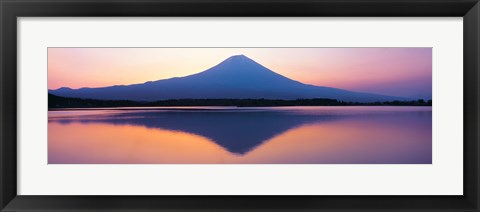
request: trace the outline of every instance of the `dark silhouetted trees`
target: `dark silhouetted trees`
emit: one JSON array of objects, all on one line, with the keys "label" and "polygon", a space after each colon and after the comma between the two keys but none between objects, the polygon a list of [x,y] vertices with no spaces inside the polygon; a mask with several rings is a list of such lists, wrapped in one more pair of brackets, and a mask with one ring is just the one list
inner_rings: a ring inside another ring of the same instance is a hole
[{"label": "dark silhouetted trees", "polygon": [[48,94],[48,108],[85,108],[108,107],[141,107],[164,106],[226,106],[249,107],[264,107],[287,106],[432,106],[432,100],[426,101],[422,99],[409,101],[398,101],[376,102],[367,103],[338,101],[334,99],[323,99],[319,98],[311,99],[283,100],[259,99],[181,99],[165,100],[150,102],[143,102],[123,100],[99,100],[91,99],[69,98]]}]

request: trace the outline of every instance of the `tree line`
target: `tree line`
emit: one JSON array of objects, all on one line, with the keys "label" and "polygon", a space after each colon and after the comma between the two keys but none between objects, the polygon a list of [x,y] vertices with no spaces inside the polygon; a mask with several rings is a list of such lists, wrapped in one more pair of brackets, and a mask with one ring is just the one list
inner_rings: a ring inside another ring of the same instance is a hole
[{"label": "tree line", "polygon": [[105,100],[87,99],[62,97],[50,94],[48,96],[48,108],[86,108],[109,107],[141,107],[164,106],[226,106],[249,107],[258,107],[291,106],[432,106],[432,100],[426,101],[422,99],[409,101],[396,101],[374,102],[365,103],[359,102],[351,102],[339,101],[335,99],[327,99],[321,98],[307,99],[285,100],[259,99],[179,99],[165,100],[150,102],[145,102],[122,100]]}]

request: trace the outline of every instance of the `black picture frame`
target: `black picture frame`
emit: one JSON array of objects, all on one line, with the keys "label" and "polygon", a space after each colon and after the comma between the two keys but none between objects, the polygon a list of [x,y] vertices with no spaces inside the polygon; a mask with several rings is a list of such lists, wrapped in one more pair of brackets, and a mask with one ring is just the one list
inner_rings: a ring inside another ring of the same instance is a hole
[{"label": "black picture frame", "polygon": [[[0,0],[1,30],[0,77],[1,81],[0,116],[0,205],[1,211],[221,211],[480,211],[479,186],[479,159],[480,151],[478,142],[479,118],[479,99],[480,7],[478,0],[301,0],[294,1],[278,0],[148,0],[100,0],[96,1],[82,0]],[[17,24],[17,17],[65,17],[71,17],[164,16],[184,16],[188,17],[205,16],[217,17],[228,16],[263,17],[267,16],[290,17],[296,16],[307,17],[317,16],[376,17],[463,17],[464,81],[464,195],[460,196],[33,196],[17,195]]]}]

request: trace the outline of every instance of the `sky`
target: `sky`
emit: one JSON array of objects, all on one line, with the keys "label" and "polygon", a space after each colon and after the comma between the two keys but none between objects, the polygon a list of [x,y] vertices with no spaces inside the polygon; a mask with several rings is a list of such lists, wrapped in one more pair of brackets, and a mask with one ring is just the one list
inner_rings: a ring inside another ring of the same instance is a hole
[{"label": "sky", "polygon": [[432,48],[48,48],[48,89],[57,89],[61,87],[79,88],[86,87],[103,87],[115,85],[125,85],[191,75],[205,70],[216,65],[231,56],[242,54],[250,58],[277,73],[302,83],[339,88],[353,91],[374,93],[393,96],[430,99],[432,91]]}]

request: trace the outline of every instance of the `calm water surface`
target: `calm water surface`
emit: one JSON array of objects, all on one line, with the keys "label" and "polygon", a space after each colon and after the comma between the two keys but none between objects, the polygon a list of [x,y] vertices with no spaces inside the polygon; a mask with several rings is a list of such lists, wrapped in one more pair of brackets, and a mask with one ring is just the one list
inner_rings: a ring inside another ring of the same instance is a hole
[{"label": "calm water surface", "polygon": [[318,107],[273,107],[251,108],[222,107],[126,108],[65,110],[49,111],[48,132],[48,160],[50,164],[232,164],[245,164],[432,164],[432,107]]}]

